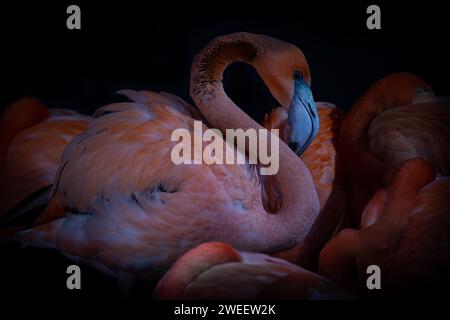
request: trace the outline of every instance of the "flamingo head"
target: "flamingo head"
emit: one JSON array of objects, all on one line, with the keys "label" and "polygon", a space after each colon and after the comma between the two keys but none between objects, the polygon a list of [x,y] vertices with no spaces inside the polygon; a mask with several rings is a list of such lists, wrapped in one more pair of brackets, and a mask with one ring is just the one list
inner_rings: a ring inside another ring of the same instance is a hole
[{"label": "flamingo head", "polygon": [[317,109],[311,89],[311,81],[310,70],[306,58],[301,50],[296,46],[277,39],[263,36],[256,36],[257,48],[255,57],[252,63],[274,97],[288,113],[288,121],[291,135],[289,143],[291,148],[299,155],[309,146],[318,133],[319,127],[319,119]]}]

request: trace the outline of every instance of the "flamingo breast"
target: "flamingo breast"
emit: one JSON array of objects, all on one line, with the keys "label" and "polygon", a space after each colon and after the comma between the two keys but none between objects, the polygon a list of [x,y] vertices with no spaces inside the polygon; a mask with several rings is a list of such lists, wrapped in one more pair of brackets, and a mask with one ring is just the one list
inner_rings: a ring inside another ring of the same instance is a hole
[{"label": "flamingo breast", "polygon": [[341,174],[340,168],[337,164],[337,160],[336,139],[340,124],[345,113],[329,103],[319,102],[317,103],[320,122],[320,130],[316,138],[311,144],[309,148],[302,154],[301,158],[311,172],[315,186],[319,196],[319,200],[322,208],[330,197],[337,175]]}]

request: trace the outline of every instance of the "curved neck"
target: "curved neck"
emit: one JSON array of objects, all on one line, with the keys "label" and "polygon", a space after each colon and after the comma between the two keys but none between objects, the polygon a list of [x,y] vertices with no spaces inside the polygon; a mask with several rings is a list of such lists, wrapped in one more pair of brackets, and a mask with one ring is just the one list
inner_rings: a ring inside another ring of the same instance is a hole
[{"label": "curved neck", "polygon": [[387,84],[381,82],[373,85],[354,105],[348,115],[348,120],[345,121],[349,123],[352,119],[352,125],[346,128],[345,135],[353,141],[363,142],[367,142],[367,135],[370,124],[378,115],[389,109],[400,106],[411,104],[414,96],[410,94],[402,94],[403,92],[401,88],[395,88],[398,90],[391,88],[387,88]]},{"label": "curved neck", "polygon": [[[386,187],[389,183],[395,170],[394,167],[389,166],[375,157],[370,148],[368,132],[371,123],[378,115],[391,108],[411,104],[413,100],[416,86],[428,87],[423,81],[412,75],[404,73],[390,75],[372,85],[360,99],[355,104],[345,117],[341,125],[339,139],[339,150],[345,170],[350,179],[350,187],[355,190],[355,194],[352,198],[354,218],[357,219],[353,222],[359,224],[359,215],[362,211],[365,205],[376,191]],[[363,184],[364,188],[360,188]]]},{"label": "curved neck", "polygon": [[259,127],[259,125],[250,118],[234,104],[232,100],[225,93],[222,80],[225,69],[234,62],[245,62],[252,65],[257,55],[257,51],[256,44],[248,41],[239,40],[231,41],[221,41],[217,39],[204,49],[195,57],[192,65],[191,74],[190,91],[193,99],[202,113],[209,122],[223,131],[227,129],[236,127],[241,128]]},{"label": "curved neck", "polygon": [[[432,91],[429,86],[419,78],[411,74],[405,73],[398,73],[389,75],[373,84],[359,100],[354,105],[342,122],[340,132],[340,143],[345,148],[344,155],[348,152],[353,154],[350,149],[354,148],[356,152],[361,151],[369,151],[369,147],[368,130],[372,122],[378,115],[391,108],[412,104],[418,87]],[[359,162],[353,161],[356,165]]]},{"label": "curved neck", "polygon": [[[296,244],[303,240],[313,223],[319,211],[319,202],[310,173],[301,160],[289,148],[285,143],[279,142],[280,167],[276,176],[281,190],[283,202],[278,213],[269,215],[262,207],[257,217],[250,214],[241,218],[247,221],[233,222],[241,225],[252,226],[252,230],[238,233],[242,238],[242,246],[238,249],[253,250],[276,251]],[[233,101],[226,95],[222,82],[222,75],[227,66],[236,61],[246,62],[258,69],[256,58],[262,53],[258,43],[249,39],[229,39],[219,38],[214,41],[197,55],[193,63],[191,73],[191,96],[202,113],[212,126],[217,127],[223,130],[240,128],[245,130],[249,128],[264,129],[235,105]]]}]

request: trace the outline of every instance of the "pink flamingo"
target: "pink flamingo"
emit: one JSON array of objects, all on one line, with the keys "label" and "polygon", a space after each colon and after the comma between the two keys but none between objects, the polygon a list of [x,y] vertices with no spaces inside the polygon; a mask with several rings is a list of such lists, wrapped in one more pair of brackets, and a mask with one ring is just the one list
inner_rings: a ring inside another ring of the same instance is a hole
[{"label": "pink flamingo", "polygon": [[433,96],[431,89],[423,80],[411,74],[403,73],[389,75],[373,84],[348,113],[342,122],[339,140],[339,151],[349,183],[350,200],[352,211],[352,225],[359,226],[362,209],[375,193],[388,185],[393,173],[406,160],[418,157],[426,160],[432,164],[441,175],[449,176],[450,166],[450,146],[449,142],[450,132],[448,124],[450,123],[449,100]]},{"label": "pink flamingo", "polygon": [[35,98],[22,98],[12,103],[4,112],[0,121],[0,192],[1,196],[0,203],[0,216],[4,221],[16,218],[23,212],[47,204],[50,187],[55,177],[63,150],[72,139],[86,129],[90,121],[89,117],[83,116],[69,110],[59,109],[49,109]]},{"label": "pink flamingo", "polygon": [[384,292],[388,295],[403,294],[423,294],[444,286],[450,282],[447,271],[450,267],[449,209],[450,205],[448,194],[450,190],[450,100],[434,96],[429,86],[417,77],[409,74],[394,74],[386,77],[373,85],[346,116],[341,128],[340,149],[350,183],[354,224],[361,230],[345,229],[339,232],[321,252],[319,264],[321,273],[342,285],[357,288],[368,294],[365,284],[366,268],[373,263],[381,268]]},{"label": "pink flamingo", "polygon": [[330,281],[321,276],[281,259],[258,253],[240,252],[228,244],[211,242],[202,244],[183,255],[160,280],[153,293],[153,298],[166,300],[205,299],[334,299],[350,299],[350,295],[339,289]]},{"label": "pink flamingo", "polygon": [[[291,247],[304,239],[319,212],[319,201],[309,172],[303,163],[287,145],[280,143],[280,167],[276,177],[283,202],[277,214],[270,214],[264,209],[259,175],[254,165],[220,165],[192,164],[174,165],[169,154],[176,143],[171,141],[171,133],[177,128],[185,128],[192,132],[194,119],[206,119],[210,125],[224,131],[230,128],[262,128],[235,105],[225,94],[222,83],[222,75],[227,66],[235,61],[244,61],[255,67],[274,96],[282,106],[294,113],[293,142],[302,149],[312,141],[314,129],[318,124],[312,113],[316,108],[309,88],[310,76],[307,62],[301,50],[290,44],[266,36],[241,33],[215,38],[194,59],[191,75],[191,95],[201,113],[176,96],[165,93],[122,91],[135,102],[108,105],[96,111],[95,119],[87,130],[72,141],[65,150],[53,189],[53,201],[65,209],[65,215],[18,234],[18,239],[29,244],[55,248],[77,261],[83,261],[110,275],[118,277],[121,284],[128,285],[138,276],[153,277],[162,273],[184,253],[201,243],[211,241],[226,241],[240,250],[272,252]],[[297,122],[302,115],[307,118]]]},{"label": "pink flamingo", "polygon": [[[421,159],[413,159],[408,161],[395,173],[390,186],[377,192],[364,209],[361,230],[343,229],[329,242],[321,252],[319,265],[320,273],[344,287],[354,289],[366,294],[383,294],[387,296],[432,294],[441,288],[445,288],[450,282],[448,271],[450,267],[450,230],[449,217],[450,199],[448,195],[450,191],[450,178],[446,177],[435,179],[435,171],[430,164]],[[382,291],[371,292],[366,288],[367,268],[370,264],[380,266]]]}]

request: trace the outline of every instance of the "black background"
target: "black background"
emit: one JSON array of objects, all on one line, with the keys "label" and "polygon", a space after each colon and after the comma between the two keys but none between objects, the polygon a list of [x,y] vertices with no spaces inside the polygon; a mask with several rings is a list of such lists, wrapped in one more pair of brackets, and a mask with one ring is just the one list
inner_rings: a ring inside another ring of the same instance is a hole
[{"label": "black background", "polygon": [[[382,15],[382,30],[367,30],[366,25],[368,3],[350,4],[343,1],[334,4],[293,1],[285,2],[277,0],[265,3],[208,2],[203,4],[147,1],[146,5],[127,1],[94,5],[86,1],[72,1],[81,7],[82,30],[66,30],[66,6],[73,3],[51,2],[0,4],[1,53],[0,58],[0,108],[22,96],[37,96],[49,106],[75,109],[90,114],[99,106],[125,98],[115,96],[113,92],[125,88],[170,91],[189,101],[189,73],[191,60],[198,50],[216,36],[232,32],[245,31],[270,35],[295,44],[303,50],[309,62],[312,75],[312,87],[316,100],[330,101],[347,110],[371,83],[391,72],[407,71],[417,74],[433,86],[437,94],[450,95],[448,79],[450,68],[448,61],[450,51],[447,47],[449,29],[444,5],[428,1],[391,4],[379,3]],[[0,290],[8,296],[30,299],[43,295],[49,299],[81,297],[117,297],[118,293],[114,281],[85,266],[83,268],[83,290],[76,292],[67,291],[65,269],[71,262],[59,253],[40,249],[22,249],[10,244],[1,244]],[[254,70],[246,65],[237,64],[230,67],[225,76],[225,88],[236,102],[256,120],[261,120],[264,113],[277,104],[271,97]],[[148,294],[152,284],[142,284],[139,293]]]},{"label": "black background", "polygon": [[[371,83],[391,72],[408,71],[419,75],[432,85],[438,94],[450,95],[447,79],[450,69],[448,59],[450,51],[446,45],[449,30],[444,5],[428,1],[391,4],[381,3],[382,30],[370,30],[366,29],[366,8],[369,3],[327,2],[277,1],[267,3],[219,2],[196,3],[150,2],[144,4],[122,1],[94,5],[85,1],[74,1],[81,6],[82,30],[67,30],[66,25],[66,10],[68,3],[6,5],[1,10],[2,57],[0,64],[0,105],[5,106],[13,100],[24,95],[36,96],[52,107],[72,108],[88,113],[105,104],[124,98],[113,95],[118,90],[125,88],[169,91],[189,100],[189,71],[192,58],[206,43],[216,36],[233,32],[244,31],[267,34],[293,43],[303,50],[310,64],[315,99],[332,102],[347,110]],[[225,76],[225,88],[233,99],[256,120],[260,120],[265,112],[277,105],[253,69],[247,65],[235,64],[228,69]]]}]

